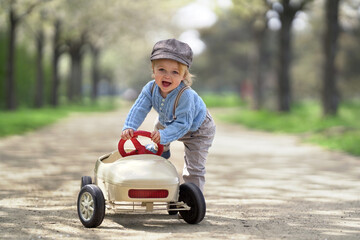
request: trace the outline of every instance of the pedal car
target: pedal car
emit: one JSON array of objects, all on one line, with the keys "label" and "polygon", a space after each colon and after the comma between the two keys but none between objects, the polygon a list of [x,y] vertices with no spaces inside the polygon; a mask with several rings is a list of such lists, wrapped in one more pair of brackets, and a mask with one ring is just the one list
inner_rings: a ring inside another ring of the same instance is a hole
[{"label": "pedal car", "polygon": [[161,156],[163,149],[163,145],[157,144],[158,149],[155,154],[147,149],[138,141],[138,137],[142,136],[150,138],[150,132],[140,131],[135,131],[134,136],[131,140],[136,150],[123,149],[126,141],[121,139],[118,144],[118,150],[100,157],[96,162],[94,172],[94,183],[89,175],[81,177],[81,189],[78,195],[77,206],[77,210],[80,220],[85,227],[90,228],[99,226],[103,221],[105,214],[105,209],[111,209],[117,211],[136,211],[151,212],[157,210],[167,210],[169,215],[179,214],[188,224],[196,224],[202,221],[205,215],[206,207],[204,197],[201,191],[196,185],[189,183],[180,184],[178,173],[172,163]]}]

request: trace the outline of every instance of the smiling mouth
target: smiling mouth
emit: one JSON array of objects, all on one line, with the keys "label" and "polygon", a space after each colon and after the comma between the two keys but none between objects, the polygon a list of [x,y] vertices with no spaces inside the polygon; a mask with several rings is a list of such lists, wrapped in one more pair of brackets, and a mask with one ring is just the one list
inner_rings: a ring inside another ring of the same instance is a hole
[{"label": "smiling mouth", "polygon": [[165,87],[169,87],[171,84],[171,82],[163,81],[162,80],[162,85]]}]

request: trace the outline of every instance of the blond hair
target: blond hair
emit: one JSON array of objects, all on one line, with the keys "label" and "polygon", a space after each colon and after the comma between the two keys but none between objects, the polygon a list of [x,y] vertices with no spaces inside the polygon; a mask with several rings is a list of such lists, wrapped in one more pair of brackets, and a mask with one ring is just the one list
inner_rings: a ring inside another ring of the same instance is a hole
[{"label": "blond hair", "polygon": [[[190,86],[192,85],[193,81],[193,79],[192,78],[196,77],[190,73],[188,67],[185,65],[179,62],[176,63],[178,63],[179,71],[181,75],[184,75],[183,81],[185,85]],[[152,70],[154,69],[155,65],[157,60],[152,60]],[[152,72],[152,78],[155,78],[154,72],[153,74]]]}]

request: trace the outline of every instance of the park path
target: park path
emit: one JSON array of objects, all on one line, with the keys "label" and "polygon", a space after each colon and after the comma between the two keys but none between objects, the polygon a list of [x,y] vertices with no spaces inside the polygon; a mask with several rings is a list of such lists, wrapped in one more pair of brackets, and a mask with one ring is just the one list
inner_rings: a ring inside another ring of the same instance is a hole
[{"label": "park path", "polygon": [[[91,177],[96,158],[115,149],[128,108],[113,112],[79,115],[75,114],[52,125],[22,136],[11,136],[0,140],[0,239],[172,239],[336,239],[360,239],[360,158],[337,152],[327,151],[317,147],[300,143],[296,136],[274,134],[250,130],[240,126],[226,125],[217,121],[217,134],[207,162],[207,183],[205,189],[205,196],[207,203],[207,215],[199,225],[189,225],[178,219],[163,212],[148,214],[119,214],[108,212],[101,226],[95,229],[86,229],[81,225],[76,212],[76,202],[81,176],[87,175]],[[181,173],[182,166],[182,145],[175,142],[172,146],[172,161]],[[156,115],[152,112],[142,127],[143,130],[151,130]],[[213,108],[212,112],[223,112]]]}]

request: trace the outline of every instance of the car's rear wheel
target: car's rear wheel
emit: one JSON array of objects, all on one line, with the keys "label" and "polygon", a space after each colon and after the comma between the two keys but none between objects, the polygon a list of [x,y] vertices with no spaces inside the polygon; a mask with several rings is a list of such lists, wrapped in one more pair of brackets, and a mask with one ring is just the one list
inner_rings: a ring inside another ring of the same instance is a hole
[{"label": "car's rear wheel", "polygon": [[89,176],[82,176],[81,181],[81,188],[79,189],[82,189],[85,185],[92,184],[92,178]]},{"label": "car's rear wheel", "polygon": [[179,202],[182,201],[187,204],[190,208],[190,210],[184,211],[179,211],[179,212],[181,216],[187,223],[192,224],[196,224],[202,221],[205,215],[206,211],[206,205],[204,197],[201,191],[195,184],[191,183],[185,183],[180,185],[179,200]]},{"label": "car's rear wheel", "polygon": [[78,196],[77,206],[77,210],[80,220],[85,227],[89,228],[93,228],[99,226],[102,222],[104,218],[105,214],[105,200],[103,194],[101,190],[98,186],[92,184],[88,184],[83,187],[80,192]]}]

